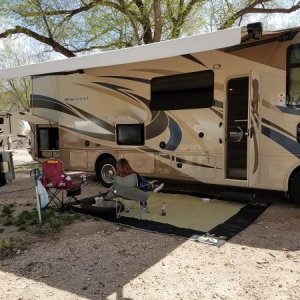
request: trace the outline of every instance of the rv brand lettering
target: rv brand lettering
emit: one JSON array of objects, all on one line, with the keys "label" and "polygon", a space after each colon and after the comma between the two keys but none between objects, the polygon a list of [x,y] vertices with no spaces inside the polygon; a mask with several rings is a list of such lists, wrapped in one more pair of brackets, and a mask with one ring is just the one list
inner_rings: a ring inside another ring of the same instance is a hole
[{"label": "rv brand lettering", "polygon": [[76,97],[68,98],[68,97],[64,99],[66,102],[75,101],[85,101],[89,99],[89,98],[88,96],[84,96],[82,97]]}]

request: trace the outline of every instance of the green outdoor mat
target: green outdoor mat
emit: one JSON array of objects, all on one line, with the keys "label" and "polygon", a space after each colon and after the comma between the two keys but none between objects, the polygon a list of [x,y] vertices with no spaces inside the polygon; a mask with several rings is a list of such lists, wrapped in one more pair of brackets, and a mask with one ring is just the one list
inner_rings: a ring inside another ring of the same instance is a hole
[{"label": "green outdoor mat", "polygon": [[[186,237],[195,240],[219,246],[244,229],[256,219],[271,203],[264,203],[252,202],[247,204],[234,201],[228,201],[204,198],[185,194],[161,193],[149,193],[148,205],[149,213],[144,212],[140,212],[139,202],[126,201],[122,201],[129,210],[125,208],[122,212],[120,218],[116,218],[115,209],[110,209],[96,208],[91,205],[94,202],[93,197],[81,200],[86,204],[81,208],[74,207],[75,210],[107,220],[121,224],[128,225],[147,230]],[[162,215],[162,208],[164,207],[166,215]]]}]

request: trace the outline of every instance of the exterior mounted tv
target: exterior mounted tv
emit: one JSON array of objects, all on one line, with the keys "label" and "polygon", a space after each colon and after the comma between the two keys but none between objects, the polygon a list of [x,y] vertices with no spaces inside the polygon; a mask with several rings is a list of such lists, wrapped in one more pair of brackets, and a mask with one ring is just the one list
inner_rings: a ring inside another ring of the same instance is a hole
[{"label": "exterior mounted tv", "polygon": [[117,124],[116,127],[116,134],[117,144],[120,145],[126,145],[131,146],[129,145],[136,146],[140,146],[145,144],[145,131],[144,124]]}]

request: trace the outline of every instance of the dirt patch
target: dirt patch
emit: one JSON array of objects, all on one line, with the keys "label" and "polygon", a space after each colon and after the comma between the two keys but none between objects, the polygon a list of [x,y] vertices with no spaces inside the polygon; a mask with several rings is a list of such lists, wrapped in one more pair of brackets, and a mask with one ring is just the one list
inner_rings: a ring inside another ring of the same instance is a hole
[{"label": "dirt patch", "polygon": [[[23,231],[19,232],[14,226],[0,226],[4,230],[0,234],[0,240],[11,238],[25,245],[24,249],[0,261],[1,299],[156,299],[298,299],[300,292],[300,207],[275,202],[251,225],[220,248],[189,241],[182,238],[153,233],[122,226],[98,219],[88,218],[81,219],[66,227],[59,233],[41,237]],[[13,204],[17,212],[34,208],[36,201],[32,178],[26,172],[18,175],[14,182],[0,188],[0,211],[3,206]],[[93,181],[93,175],[88,174],[88,182],[83,188],[83,197],[92,196],[105,189],[98,183]]]}]

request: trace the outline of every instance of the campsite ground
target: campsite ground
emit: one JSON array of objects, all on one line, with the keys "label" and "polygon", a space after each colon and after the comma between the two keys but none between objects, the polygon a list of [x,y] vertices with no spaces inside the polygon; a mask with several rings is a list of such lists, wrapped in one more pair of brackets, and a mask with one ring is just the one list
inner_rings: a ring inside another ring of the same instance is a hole
[{"label": "campsite ground", "polygon": [[[74,223],[65,227],[61,232],[48,236],[37,236],[24,231],[18,231],[16,227],[0,225],[3,231],[0,235],[0,242],[11,237],[18,245],[12,257],[3,258],[0,262],[0,299],[144,299],[295,299],[299,299],[300,291],[300,208],[292,205],[284,204],[274,199],[274,203],[251,225],[220,248],[191,241],[183,238],[144,231],[90,218],[80,218]],[[16,178],[12,183],[0,188],[0,210],[11,203],[16,213],[35,207],[35,194],[32,181],[25,166],[19,166]],[[96,195],[102,188],[90,175],[84,189],[84,196]],[[22,163],[30,163],[25,159]]]}]

